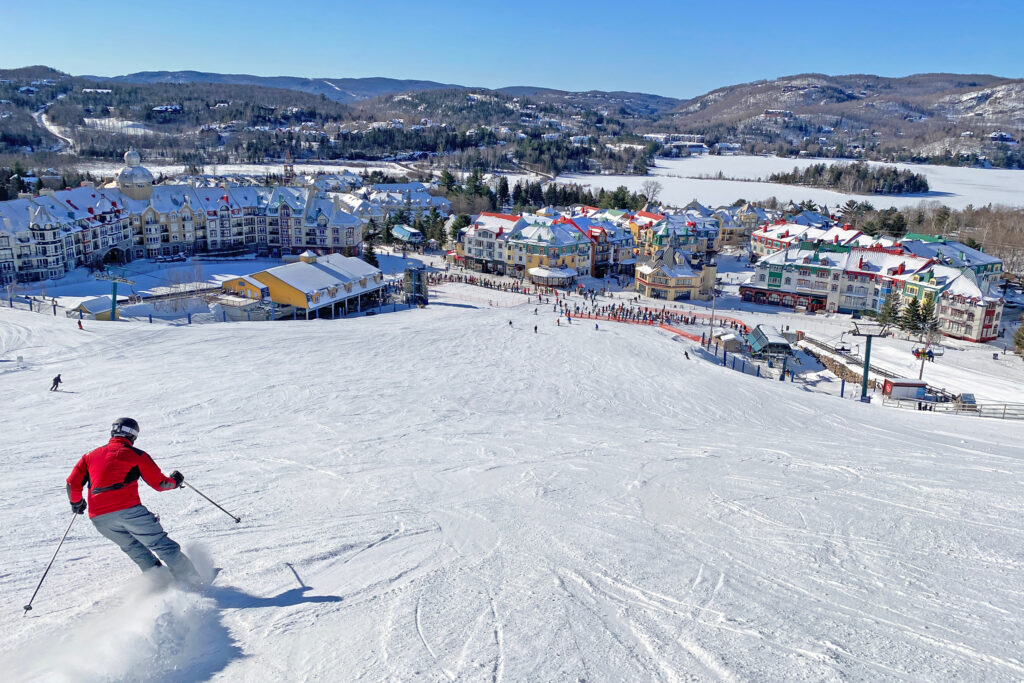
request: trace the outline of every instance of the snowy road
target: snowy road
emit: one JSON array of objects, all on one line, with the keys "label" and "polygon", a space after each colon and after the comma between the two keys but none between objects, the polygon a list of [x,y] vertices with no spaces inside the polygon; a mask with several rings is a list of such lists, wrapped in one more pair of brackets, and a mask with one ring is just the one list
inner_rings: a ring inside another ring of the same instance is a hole
[{"label": "snowy road", "polygon": [[[85,333],[47,316],[0,308],[0,390],[5,398],[0,454],[0,591],[1,667],[15,680],[702,680],[1018,680],[1024,677],[1024,455],[1019,424],[960,420],[955,416],[887,410],[802,391],[797,385],[760,380],[681,356],[686,345],[657,330],[626,325],[556,327],[554,314],[524,306],[496,308],[458,298],[424,309],[350,320],[173,326],[92,322]],[[188,490],[142,494],[176,539],[200,545],[222,571],[206,596],[146,589],[134,566],[83,520],[75,525],[29,617],[20,613],[69,519],[62,481],[80,453],[103,442],[106,424],[125,413],[143,425],[138,445],[244,519],[239,526]],[[45,391],[55,373],[62,372],[67,392]]]}]

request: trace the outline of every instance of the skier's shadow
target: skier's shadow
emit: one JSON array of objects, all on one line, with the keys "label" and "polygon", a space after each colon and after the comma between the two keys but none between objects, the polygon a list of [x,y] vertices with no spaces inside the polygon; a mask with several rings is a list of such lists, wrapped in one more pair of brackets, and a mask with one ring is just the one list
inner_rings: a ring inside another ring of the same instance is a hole
[{"label": "skier's shadow", "polygon": [[267,597],[255,596],[235,587],[229,586],[212,586],[207,589],[206,593],[215,600],[219,608],[223,609],[227,608],[238,609],[273,607],[285,607],[308,603],[323,603],[342,602],[342,597],[330,595],[323,596],[317,595],[309,596],[305,594],[313,588],[305,585],[291,564],[285,563],[291,571],[299,583],[299,587],[287,590],[275,596]]},{"label": "skier's shadow", "polygon": [[307,603],[318,603],[341,602],[343,598],[336,596],[304,595],[313,588],[306,586],[287,590],[275,596],[267,597],[262,597],[250,594],[238,588],[226,586],[208,588],[206,592],[215,600],[219,608],[224,609],[228,608],[237,609],[272,607],[284,607]]}]

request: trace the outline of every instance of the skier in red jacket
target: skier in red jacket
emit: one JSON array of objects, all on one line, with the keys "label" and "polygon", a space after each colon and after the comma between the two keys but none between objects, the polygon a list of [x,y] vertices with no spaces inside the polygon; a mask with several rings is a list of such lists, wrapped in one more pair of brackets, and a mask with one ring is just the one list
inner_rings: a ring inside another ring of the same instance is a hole
[{"label": "skier in red jacket", "polygon": [[192,563],[176,542],[169,538],[156,517],[141,503],[138,491],[139,477],[157,491],[166,491],[180,487],[185,477],[175,470],[169,477],[165,476],[149,455],[133,445],[139,433],[138,423],[133,418],[119,418],[112,425],[110,442],[82,456],[67,479],[67,491],[73,512],[83,514],[87,507],[82,488],[88,486],[88,507],[91,520],[99,532],[116,544],[144,571],[166,564],[175,579],[190,584],[201,582]]}]

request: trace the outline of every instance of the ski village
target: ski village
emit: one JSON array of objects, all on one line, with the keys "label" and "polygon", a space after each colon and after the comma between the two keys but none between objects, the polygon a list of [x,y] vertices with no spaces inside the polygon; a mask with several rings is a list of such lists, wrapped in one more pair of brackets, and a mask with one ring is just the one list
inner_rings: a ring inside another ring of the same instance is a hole
[{"label": "ski village", "polygon": [[[1024,674],[1022,631],[1024,363],[1020,354],[1020,290],[1000,259],[948,235],[868,235],[843,221],[842,210],[813,205],[668,206],[647,197],[640,208],[548,204],[459,215],[431,180],[377,182],[366,172],[300,173],[287,161],[275,185],[242,174],[172,178],[158,184],[132,149],[114,177],[67,189],[32,191],[0,204],[0,383],[4,395],[3,496],[0,506],[5,680],[41,680],[1019,680]],[[486,178],[498,194],[523,194],[519,179]],[[125,459],[135,468],[101,481],[96,469]]]},{"label": "ski village", "polygon": [[[965,6],[786,3],[516,3],[313,3],[294,8],[249,0],[193,9],[186,3],[9,5],[0,24],[0,626],[0,683],[391,682],[571,683],[1024,682],[1024,160],[1024,14],[1007,0],[978,0]],[[810,21],[824,39],[798,42]]]}]

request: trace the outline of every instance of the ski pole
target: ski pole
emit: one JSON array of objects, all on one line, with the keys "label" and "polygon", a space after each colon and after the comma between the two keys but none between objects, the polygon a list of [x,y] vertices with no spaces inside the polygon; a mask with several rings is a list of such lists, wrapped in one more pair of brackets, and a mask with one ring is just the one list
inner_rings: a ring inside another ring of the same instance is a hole
[{"label": "ski pole", "polygon": [[72,518],[53,555],[28,603],[24,607],[24,611],[23,616],[27,615],[28,611],[32,610],[32,603],[39,591],[41,586],[55,559],[75,520],[80,515],[77,513],[73,513]]},{"label": "ski pole", "polygon": [[181,486],[190,488],[220,510],[234,519],[235,523],[240,523],[241,519],[238,517],[232,514],[207,496],[190,484],[186,484],[182,483]]}]

